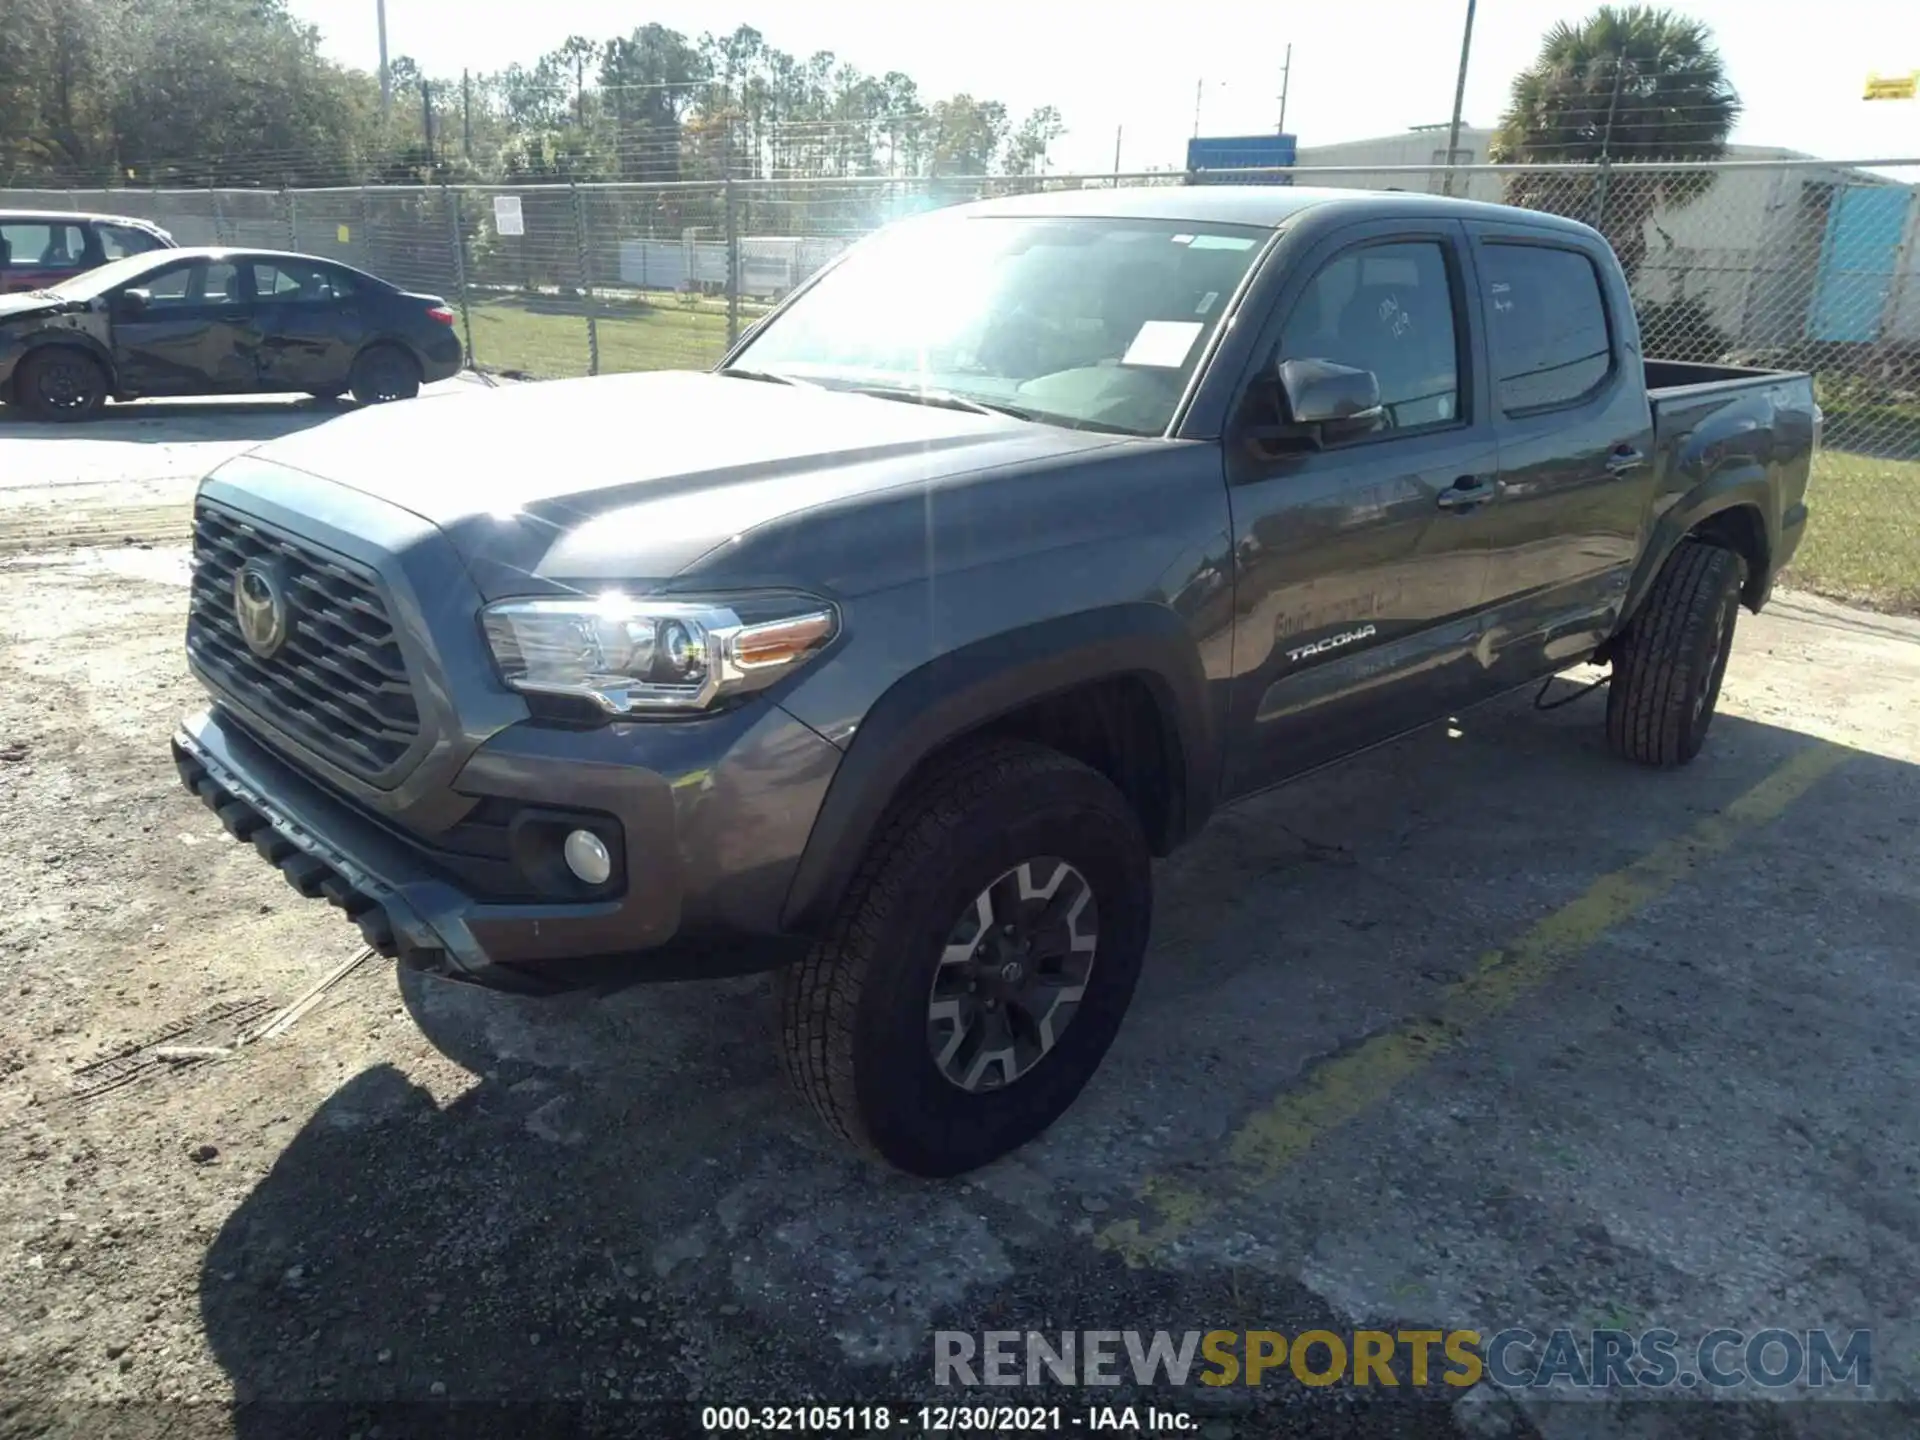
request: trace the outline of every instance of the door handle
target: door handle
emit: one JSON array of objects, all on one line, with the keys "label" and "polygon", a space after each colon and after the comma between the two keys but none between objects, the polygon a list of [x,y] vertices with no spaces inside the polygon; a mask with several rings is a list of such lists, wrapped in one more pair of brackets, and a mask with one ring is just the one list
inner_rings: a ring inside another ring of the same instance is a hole
[{"label": "door handle", "polygon": [[1616,476],[1624,475],[1643,466],[1646,462],[1646,457],[1638,450],[1630,446],[1615,447],[1605,463],[1605,467],[1610,474]]},{"label": "door handle", "polygon": [[221,321],[231,323],[244,321],[250,318],[250,312],[244,307],[223,308],[218,312],[218,317]]},{"label": "door handle", "polygon": [[1501,490],[1498,482],[1484,477],[1464,476],[1457,479],[1454,484],[1439,492],[1436,501],[1439,508],[1446,510],[1464,510],[1490,502],[1498,498]]}]

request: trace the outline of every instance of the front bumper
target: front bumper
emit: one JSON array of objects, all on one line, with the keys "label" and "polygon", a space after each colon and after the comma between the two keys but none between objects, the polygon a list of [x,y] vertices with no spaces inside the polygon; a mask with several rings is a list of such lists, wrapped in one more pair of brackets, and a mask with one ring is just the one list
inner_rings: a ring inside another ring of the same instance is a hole
[{"label": "front bumper", "polygon": [[805,942],[782,933],[778,916],[840,752],[777,706],[764,704],[692,725],[565,730],[523,724],[503,731],[472,754],[452,786],[460,797],[537,806],[573,806],[606,814],[619,823],[627,870],[610,899],[547,902],[502,901],[451,875],[419,838],[322,785],[215,707],[188,719],[172,739],[173,756],[184,785],[214,810],[231,834],[252,844],[304,896],[327,899],[356,921],[369,946],[413,969],[491,988],[531,994],[614,988],[637,982],[743,973],[784,963]]}]

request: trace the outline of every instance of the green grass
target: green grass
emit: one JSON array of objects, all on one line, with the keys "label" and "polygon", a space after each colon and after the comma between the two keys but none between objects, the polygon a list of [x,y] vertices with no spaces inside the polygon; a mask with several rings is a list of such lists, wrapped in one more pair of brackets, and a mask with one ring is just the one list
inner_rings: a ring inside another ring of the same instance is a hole
[{"label": "green grass", "polygon": [[1787,584],[1849,602],[1897,613],[1920,614],[1920,461],[1885,460],[1827,450],[1817,457],[1807,499],[1811,515],[1805,537],[1783,581]]},{"label": "green grass", "polygon": [[[473,363],[486,370],[523,372],[544,379],[591,374],[586,300],[534,294],[476,301],[471,308]],[[597,321],[601,373],[643,370],[705,368],[715,363],[726,349],[727,327],[725,308],[703,301],[695,307],[671,298],[652,303],[620,299],[601,300],[591,307]],[[742,328],[755,317],[750,310],[741,316]]]}]

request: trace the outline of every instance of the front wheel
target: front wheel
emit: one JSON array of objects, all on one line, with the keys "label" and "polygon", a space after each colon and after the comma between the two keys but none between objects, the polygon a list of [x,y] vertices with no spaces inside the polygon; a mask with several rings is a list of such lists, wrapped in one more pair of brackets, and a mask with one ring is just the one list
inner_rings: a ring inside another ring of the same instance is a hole
[{"label": "front wheel", "polygon": [[355,359],[349,378],[349,388],[355,400],[364,405],[411,399],[419,393],[422,372],[412,356],[395,346],[383,344],[370,347]]},{"label": "front wheel", "polygon": [[1137,818],[1123,796],[1102,775],[1063,755],[1025,742],[994,742],[965,753],[932,773],[892,815],[875,839],[828,935],[784,977],[781,1033],[789,1075],[815,1111],[839,1136],[913,1174],[946,1177],[984,1165],[1040,1134],[1071,1105],[1098,1066],[1119,1028],[1137,981],[1151,922],[1149,849]]},{"label": "front wheel", "polygon": [[103,409],[110,388],[106,371],[94,357],[69,345],[48,345],[30,354],[21,362],[15,382],[15,396],[29,413],[39,419],[68,422],[90,419]]},{"label": "front wheel", "polygon": [[1714,715],[1733,641],[1745,569],[1736,553],[1704,542],[1688,541],[1679,545],[1665,563],[1643,605],[1619,640],[1608,699],[1607,734],[1610,747],[1620,756],[1654,767],[1669,768],[1687,764],[1699,753]]}]

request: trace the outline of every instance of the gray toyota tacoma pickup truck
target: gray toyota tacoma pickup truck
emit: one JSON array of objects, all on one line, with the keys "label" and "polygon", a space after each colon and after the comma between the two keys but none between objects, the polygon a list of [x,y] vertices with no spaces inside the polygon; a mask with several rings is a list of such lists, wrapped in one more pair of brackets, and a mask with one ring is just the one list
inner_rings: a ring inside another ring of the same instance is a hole
[{"label": "gray toyota tacoma pickup truck", "polygon": [[1703,744],[1742,604],[1757,611],[1799,541],[1820,418],[1808,376],[1646,360],[1623,272],[1595,230],[1543,214],[1419,195],[1226,186],[1092,190],[981,203],[906,220],[852,249],[748,333],[714,373],[650,373],[530,386],[351,415],[222,464],[198,490],[187,657],[212,699],[172,740],[184,782],[304,893],[341,906],[375,947],[414,971],[513,991],[548,992],[783,967],[781,1041],[797,1087],[834,1131],[908,1171],[939,1176],[973,1168],[1036,1136],[1073,1102],[1120,1028],[1150,936],[1152,861],[1196,834],[1216,808],[1588,659],[1611,665],[1606,738],[1629,761],[1679,766]]}]

